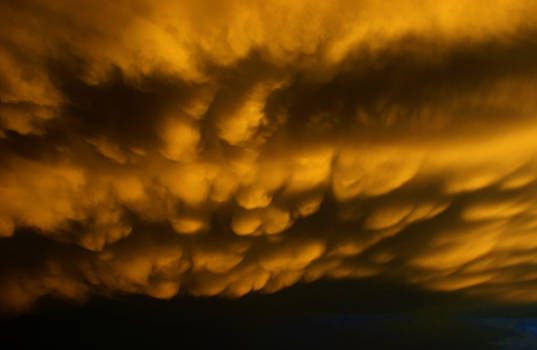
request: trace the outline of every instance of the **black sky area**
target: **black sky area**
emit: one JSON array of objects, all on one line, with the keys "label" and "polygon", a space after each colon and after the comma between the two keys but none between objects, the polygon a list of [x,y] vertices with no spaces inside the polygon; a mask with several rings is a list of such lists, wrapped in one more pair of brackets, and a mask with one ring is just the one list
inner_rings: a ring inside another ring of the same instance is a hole
[{"label": "black sky area", "polygon": [[361,280],[322,280],[310,284],[294,286],[271,295],[254,294],[238,299],[178,297],[167,302],[143,296],[120,296],[113,298],[95,298],[84,304],[75,304],[49,297],[42,299],[31,314],[12,317],[3,317],[0,324],[4,342],[15,348],[50,346],[54,348],[108,349],[117,348],[183,348],[202,349],[220,347],[255,349],[281,348],[286,349],[308,348],[323,349],[329,348],[340,349],[368,348],[393,349],[408,347],[420,349],[531,349],[537,347],[537,308],[533,306],[492,304],[446,293],[423,292],[411,287],[398,285],[372,278]]}]

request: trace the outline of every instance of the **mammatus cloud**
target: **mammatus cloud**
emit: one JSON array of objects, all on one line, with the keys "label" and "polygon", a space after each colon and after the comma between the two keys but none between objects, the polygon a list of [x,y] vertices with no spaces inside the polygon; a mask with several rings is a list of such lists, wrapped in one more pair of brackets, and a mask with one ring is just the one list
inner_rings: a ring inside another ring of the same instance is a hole
[{"label": "mammatus cloud", "polygon": [[335,1],[316,4],[303,1],[119,1],[77,2],[57,0],[0,4],[0,237],[0,248],[4,253],[0,268],[0,307],[5,311],[24,311],[46,294],[80,301],[97,294],[133,293],[168,299],[178,294],[237,297],[257,291],[270,293],[300,282],[308,282],[323,278],[358,278],[376,275],[428,289],[462,292],[486,298],[514,301],[534,301],[537,288],[537,140],[537,88],[536,2],[532,1],[422,1],[418,7],[414,1]]}]

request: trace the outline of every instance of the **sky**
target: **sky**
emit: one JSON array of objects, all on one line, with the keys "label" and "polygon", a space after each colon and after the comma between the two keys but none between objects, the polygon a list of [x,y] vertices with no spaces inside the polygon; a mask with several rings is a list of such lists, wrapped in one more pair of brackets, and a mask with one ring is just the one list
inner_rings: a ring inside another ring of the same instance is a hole
[{"label": "sky", "polygon": [[[39,327],[49,315],[60,315],[65,307],[94,321],[99,310],[140,306],[142,315],[154,310],[191,310],[177,325],[186,325],[199,314],[211,320],[236,307],[265,310],[255,324],[279,332],[288,329],[322,329],[340,320],[353,330],[358,319],[393,333],[410,316],[415,337],[426,332],[428,322],[455,303],[466,319],[442,323],[438,328],[463,330],[468,319],[479,327],[524,330],[533,338],[537,287],[537,2],[533,0],[402,0],[382,1],[225,0],[122,0],[114,1],[23,0],[0,2],[0,314],[11,325]],[[287,311],[271,317],[266,305]],[[234,317],[230,323],[238,328],[245,324],[244,318]],[[504,321],[516,308],[519,321]],[[498,315],[477,315],[489,306]],[[208,329],[222,329],[215,320]]]}]

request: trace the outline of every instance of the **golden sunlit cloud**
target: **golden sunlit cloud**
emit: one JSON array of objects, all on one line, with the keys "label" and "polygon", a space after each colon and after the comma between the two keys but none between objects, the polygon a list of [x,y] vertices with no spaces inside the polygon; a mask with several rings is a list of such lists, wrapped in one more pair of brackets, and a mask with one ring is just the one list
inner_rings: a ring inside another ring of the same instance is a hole
[{"label": "golden sunlit cloud", "polygon": [[[234,1],[23,1],[0,4],[0,251],[8,253],[0,266],[0,308],[5,311],[25,311],[47,294],[80,301],[95,295],[142,294],[165,300],[180,295],[239,297],[253,292],[272,293],[294,284],[326,278],[358,278],[380,276],[429,290],[457,291],[486,298],[516,301],[537,300],[537,216],[537,25],[537,1],[518,1],[412,1]],[[35,253],[35,244],[49,247]]]}]

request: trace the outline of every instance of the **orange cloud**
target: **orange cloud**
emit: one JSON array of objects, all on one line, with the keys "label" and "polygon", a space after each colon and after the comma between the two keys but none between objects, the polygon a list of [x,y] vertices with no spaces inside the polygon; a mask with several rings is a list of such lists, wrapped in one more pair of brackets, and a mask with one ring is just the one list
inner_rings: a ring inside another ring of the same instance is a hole
[{"label": "orange cloud", "polygon": [[182,292],[194,295],[239,297],[252,292],[271,293],[294,284],[325,278],[359,278],[376,275],[428,289],[462,292],[483,297],[516,300],[535,300],[535,289],[522,284],[535,279],[537,216],[536,188],[537,169],[537,89],[537,52],[535,19],[537,6],[533,1],[425,1],[417,7],[414,1],[335,1],[314,3],[306,1],[117,1],[77,2],[58,0],[0,4],[0,249],[25,257],[33,243],[50,247],[35,254],[36,266],[17,260],[0,262],[0,308],[20,312],[47,294],[81,301],[96,294],[137,293],[167,300]]}]

